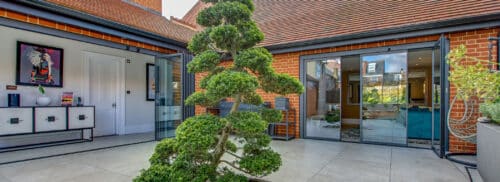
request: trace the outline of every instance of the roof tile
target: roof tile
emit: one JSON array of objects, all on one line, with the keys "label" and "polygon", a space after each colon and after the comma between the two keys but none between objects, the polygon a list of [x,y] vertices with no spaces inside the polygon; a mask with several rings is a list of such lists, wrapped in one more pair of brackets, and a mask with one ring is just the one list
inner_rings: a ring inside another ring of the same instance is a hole
[{"label": "roof tile", "polygon": [[[436,0],[421,1],[363,0],[345,1],[347,0],[254,0],[256,8],[254,18],[265,35],[265,39],[261,45],[274,45],[340,36],[377,30],[400,27],[425,23],[436,22],[461,18],[478,16],[496,13],[500,13],[500,4],[495,0],[472,1]],[[190,24],[196,24],[196,14],[208,5],[203,3],[199,3],[182,19]]]},{"label": "roof tile", "polygon": [[181,42],[188,42],[195,33],[196,32],[191,29],[170,21],[164,17],[157,13],[154,13],[120,0],[45,0],[51,3],[72,9],[101,18],[119,23],[128,26],[149,32]]}]

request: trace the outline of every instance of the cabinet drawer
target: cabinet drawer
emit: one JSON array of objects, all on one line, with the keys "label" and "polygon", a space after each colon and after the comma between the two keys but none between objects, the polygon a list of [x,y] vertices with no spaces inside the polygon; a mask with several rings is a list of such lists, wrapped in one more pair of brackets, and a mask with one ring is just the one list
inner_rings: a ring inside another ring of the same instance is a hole
[{"label": "cabinet drawer", "polygon": [[2,135],[23,134],[28,133],[32,133],[33,131],[33,112],[32,108],[0,108],[0,136]]},{"label": "cabinet drawer", "polygon": [[66,112],[66,108],[64,107],[39,107],[35,108],[35,132],[41,132],[54,131],[65,130],[67,129]]},{"label": "cabinet drawer", "polygon": [[71,129],[92,128],[94,128],[94,108],[92,107],[69,107],[68,110],[68,128]]}]

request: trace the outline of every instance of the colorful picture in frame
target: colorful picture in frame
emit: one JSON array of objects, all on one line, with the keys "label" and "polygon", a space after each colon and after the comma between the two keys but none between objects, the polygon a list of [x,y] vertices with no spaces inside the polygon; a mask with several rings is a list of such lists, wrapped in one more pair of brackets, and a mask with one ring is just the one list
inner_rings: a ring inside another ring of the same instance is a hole
[{"label": "colorful picture in frame", "polygon": [[149,101],[154,101],[155,99],[155,91],[156,87],[155,78],[155,65],[150,63],[149,62],[146,66],[147,75],[146,76],[146,96],[146,100]]},{"label": "colorful picture in frame", "polygon": [[17,57],[16,80],[16,85],[21,85],[36,86],[41,85],[45,87],[63,87],[63,49],[41,45],[17,41]]},{"label": "colorful picture in frame", "polygon": [[74,97],[73,96],[73,92],[63,92],[61,98],[61,106],[71,106],[73,105],[73,101]]}]

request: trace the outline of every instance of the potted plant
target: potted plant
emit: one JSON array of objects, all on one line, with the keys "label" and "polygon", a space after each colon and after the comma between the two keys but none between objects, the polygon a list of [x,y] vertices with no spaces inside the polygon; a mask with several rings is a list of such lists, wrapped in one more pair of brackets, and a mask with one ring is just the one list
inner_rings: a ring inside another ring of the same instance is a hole
[{"label": "potted plant", "polygon": [[37,98],[36,103],[37,105],[42,106],[48,106],[51,102],[51,98],[45,95],[46,92],[45,89],[42,85],[38,85],[38,90],[40,94]]},{"label": "potted plant", "polygon": [[495,181],[500,179],[500,164],[500,159],[497,154],[500,149],[500,142],[497,141],[500,136],[500,109],[499,97],[500,89],[500,74],[490,69],[487,65],[491,65],[491,62],[468,56],[466,46],[462,45],[451,51],[447,58],[451,68],[449,80],[455,86],[457,93],[450,105],[450,113],[453,106],[457,100],[462,101],[465,108],[464,116],[472,116],[475,114],[466,112],[475,112],[475,103],[480,103],[480,111],[483,117],[478,119],[477,128],[477,133],[471,133],[467,131],[476,128],[467,127],[463,127],[463,122],[469,122],[469,117],[462,117],[465,119],[456,119],[448,116],[448,130],[452,135],[470,142],[477,144],[477,157],[479,173],[485,181]]},{"label": "potted plant", "polygon": [[495,124],[500,125],[500,102],[495,102],[493,103],[484,103],[480,104],[480,111],[484,117],[480,119],[480,121],[485,122],[490,122],[493,124]]},{"label": "potted plant", "polygon": [[478,168],[480,173],[482,177],[485,181],[494,181],[500,178],[500,173],[497,172],[500,171],[500,160],[498,157],[498,151],[500,151],[500,142],[497,141],[500,137],[500,102],[495,102],[491,103],[484,103],[480,105],[480,111],[482,114],[483,118],[480,118],[477,127],[477,142]]},{"label": "potted plant", "polygon": [[340,121],[340,110],[331,110],[333,111],[329,111],[326,115],[325,118],[326,122],[332,124],[337,122]]}]

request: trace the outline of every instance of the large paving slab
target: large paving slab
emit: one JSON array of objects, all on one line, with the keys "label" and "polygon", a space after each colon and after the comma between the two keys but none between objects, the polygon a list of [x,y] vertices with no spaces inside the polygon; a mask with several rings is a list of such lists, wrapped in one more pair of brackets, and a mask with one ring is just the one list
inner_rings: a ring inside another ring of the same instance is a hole
[{"label": "large paving slab", "polygon": [[[426,181],[441,181],[460,182],[468,179],[460,167],[446,160],[438,158],[431,150],[396,147],[362,144],[313,140],[295,140],[291,141],[273,141],[272,147],[282,155],[283,165],[279,171],[266,177],[265,180],[276,181],[296,182],[309,181],[313,182],[332,181]],[[139,174],[140,170],[148,166],[148,159],[152,153],[156,142],[145,143],[95,151],[29,161],[4,165],[0,165],[0,182],[28,182],[32,181],[41,182],[48,181],[52,182],[75,181],[109,182],[130,181]]]}]

